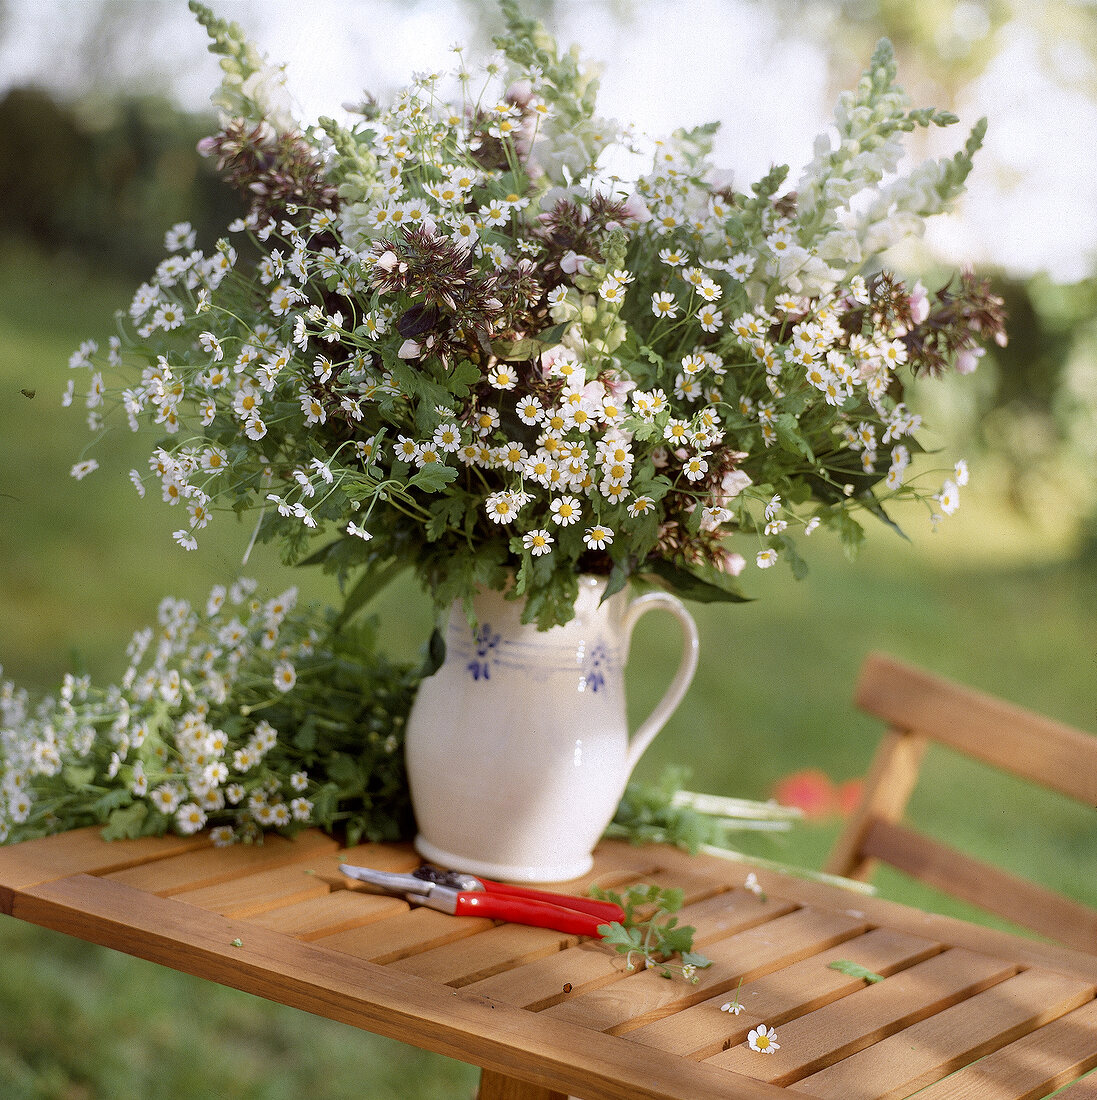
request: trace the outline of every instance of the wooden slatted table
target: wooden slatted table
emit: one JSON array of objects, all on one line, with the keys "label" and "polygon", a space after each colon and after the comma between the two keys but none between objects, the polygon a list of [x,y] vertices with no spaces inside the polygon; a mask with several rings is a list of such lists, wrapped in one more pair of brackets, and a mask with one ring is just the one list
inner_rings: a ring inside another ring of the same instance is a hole
[{"label": "wooden slatted table", "polygon": [[[687,897],[681,920],[696,927],[696,945],[715,961],[692,983],[625,968],[623,959],[596,941],[478,918],[456,918],[368,892],[338,873],[342,861],[406,871],[419,862],[409,847],[366,845],[343,851],[325,835],[309,831],[292,842],[271,836],[261,845],[216,849],[204,836],[105,843],[90,829],[0,849],[0,912],[483,1067],[481,1100],[560,1100],[570,1094],[589,1100],[775,1100],[785,1089],[821,1098],[904,1097],[920,1089],[925,1099],[1028,1100],[1070,1084],[1070,1100],[1097,1097],[1097,1024],[1097,958],[794,878],[759,872],[764,898],[743,887],[749,867],[662,848],[603,844],[592,875],[568,887],[580,893],[593,881],[615,889],[637,881],[680,886]],[[749,1030],[762,1023],[777,1028],[779,1051],[756,1054],[745,1044]],[[848,959],[885,977],[873,984],[829,966]],[[738,987],[741,1015],[720,1011]]]}]

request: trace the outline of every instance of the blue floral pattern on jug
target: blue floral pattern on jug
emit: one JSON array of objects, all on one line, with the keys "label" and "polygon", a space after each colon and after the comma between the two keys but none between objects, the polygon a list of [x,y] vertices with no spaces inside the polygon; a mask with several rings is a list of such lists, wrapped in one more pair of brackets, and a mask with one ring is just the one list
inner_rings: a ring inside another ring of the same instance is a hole
[{"label": "blue floral pattern on jug", "polygon": [[608,665],[608,654],[606,648],[603,644],[598,644],[591,650],[580,681],[579,690],[588,690],[595,693],[606,686],[605,671]]},{"label": "blue floral pattern on jug", "polygon": [[491,666],[494,662],[496,650],[499,644],[501,637],[500,633],[492,630],[490,624],[484,622],[472,636],[475,652],[473,659],[468,663],[467,668],[474,681],[490,679]]}]

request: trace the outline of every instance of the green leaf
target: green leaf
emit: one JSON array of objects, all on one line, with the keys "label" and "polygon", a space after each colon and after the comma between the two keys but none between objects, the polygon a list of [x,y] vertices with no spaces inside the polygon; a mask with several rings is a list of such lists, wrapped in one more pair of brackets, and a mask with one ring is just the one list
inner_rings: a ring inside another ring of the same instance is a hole
[{"label": "green leaf", "polygon": [[133,797],[127,787],[116,787],[106,791],[95,800],[91,807],[92,812],[101,819],[105,817],[114,810],[128,806],[131,802]]},{"label": "green leaf", "polygon": [[794,454],[799,454],[813,462],[815,457],[812,449],[800,431],[799,424],[795,416],[790,413],[781,413],[776,417],[775,426],[778,441],[784,450]]},{"label": "green leaf", "polygon": [[543,346],[538,340],[528,337],[517,341],[499,340],[492,342],[492,352],[500,359],[507,362],[523,362],[531,360],[540,353]]},{"label": "green leaf", "polygon": [[884,980],[883,976],[847,959],[839,959],[828,964],[829,968],[843,973],[849,976],[862,979],[871,983],[876,983]]},{"label": "green leaf", "polygon": [[909,542],[909,538],[896,522],[888,516],[882,504],[869,492],[856,498],[861,505],[870,513],[891,529],[903,539]]},{"label": "green leaf", "polygon": [[95,770],[93,766],[66,765],[62,770],[62,776],[68,786],[76,790],[82,790],[90,786],[95,777]]},{"label": "green leaf", "polygon": [[409,487],[418,488],[428,492],[437,492],[456,479],[458,471],[437,461],[426,465],[416,472],[407,483]]},{"label": "green leaf", "polygon": [[719,574],[719,581],[705,579],[690,571],[664,559],[657,559],[645,565],[647,571],[659,577],[681,598],[702,603],[721,602],[743,603],[751,602],[751,598],[742,594],[732,578]]},{"label": "green leaf", "polygon": [[462,400],[468,397],[471,389],[480,379],[481,375],[480,369],[471,360],[463,360],[453,366],[445,378],[444,383],[449,392]]},{"label": "green leaf", "polygon": [[436,673],[445,660],[446,644],[444,633],[436,627],[432,632],[426,648],[426,652],[421,670],[421,676],[425,678]]},{"label": "green leaf", "polygon": [[147,806],[140,802],[136,802],[129,806],[116,809],[110,814],[107,823],[101,831],[101,835],[104,840],[129,839],[135,839],[141,836],[142,830],[148,811]]},{"label": "green leaf", "polygon": [[343,608],[333,624],[333,631],[338,631],[385,586],[407,567],[408,562],[397,559],[380,568],[371,568],[366,571],[348,595]]},{"label": "green leaf", "polygon": [[322,564],[326,561],[333,551],[341,545],[345,540],[341,538],[329,543],[315,551],[307,557],[297,562],[298,566],[308,566]]},{"label": "green leaf", "polygon": [[631,572],[627,562],[614,561],[608,581],[600,602],[603,603],[611,597],[625,588]]},{"label": "green leaf", "polygon": [[863,528],[849,513],[846,508],[834,508],[823,514],[823,520],[825,524],[836,532],[848,558],[854,558],[858,552],[865,538],[865,533]]}]

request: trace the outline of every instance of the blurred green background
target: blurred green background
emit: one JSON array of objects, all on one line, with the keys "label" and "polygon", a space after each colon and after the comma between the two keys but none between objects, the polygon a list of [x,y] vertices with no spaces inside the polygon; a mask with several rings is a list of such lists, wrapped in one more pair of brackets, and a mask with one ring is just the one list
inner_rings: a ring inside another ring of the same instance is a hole
[{"label": "blurred green background", "polygon": [[[789,772],[818,768],[839,782],[863,775],[880,730],[848,702],[858,666],[868,650],[882,649],[1092,732],[1097,729],[1097,278],[1085,210],[1066,208],[1049,189],[1050,211],[998,226],[1002,255],[979,256],[1011,308],[1010,346],[987,357],[972,379],[922,386],[913,402],[927,413],[927,443],[973,467],[960,512],[932,532],[921,512],[901,517],[909,543],[879,528],[856,563],[822,540],[810,546],[812,574],[799,584],[781,569],[750,575],[751,605],[694,609],[702,631],[702,667],[684,704],[641,763],[639,776],[654,779],[668,763],[687,765],[697,789],[764,799]],[[200,34],[177,3],[36,4],[38,14],[86,21],[66,79],[44,72],[0,89],[0,559],[0,660],[5,680],[47,691],[72,667],[109,681],[124,670],[123,646],[166,594],[196,598],[241,571],[273,587],[298,582],[307,598],[337,600],[331,581],[308,571],[287,571],[262,547],[240,568],[250,527],[222,519],[195,554],[171,543],[174,516],[155,500],[138,501],[125,473],[149,452],[143,437],[111,436],[95,451],[102,470],[79,484],[67,475],[88,441],[81,409],[60,407],[70,353],[83,339],[109,336],[113,315],[159,258],[164,228],[188,218],[207,245],[233,215],[233,200],[194,152],[195,141],[216,125],[187,101],[187,70],[215,80]],[[4,919],[0,930],[0,1096],[14,1100],[167,1097],[275,1099],[283,1097],[443,1098],[472,1096],[476,1075],[470,1068]],[[876,37],[886,32],[897,45],[903,82],[918,100],[963,108],[1021,41],[1049,66],[1014,78],[1041,89],[1054,77],[1092,113],[1097,94],[1094,5],[955,1],[744,3],[681,5],[674,17],[687,36],[730,11],[747,32],[809,54],[817,86],[788,93],[827,102],[856,76]],[[1097,905],[1097,830],[1092,813],[1023,791],[941,752],[931,756],[912,810],[922,826],[954,843]],[[441,17],[442,5],[371,2],[320,4],[328,29],[364,42],[383,22],[385,41],[365,54],[407,77],[418,61],[403,61],[398,37]],[[532,4],[559,32],[638,44],[671,9],[653,0],[599,4]],[[652,616],[638,628],[630,672],[635,716],[649,710],[677,662],[675,634]],[[405,587],[387,593],[378,608],[389,650],[412,659],[430,628],[423,597]],[[759,854],[819,867],[840,825],[830,819],[804,826],[782,842],[754,843]],[[175,26],[177,46],[160,67],[125,79],[116,66],[136,29],[148,40]],[[287,6],[226,3],[220,9],[245,23],[269,51]],[[1040,260],[1039,219],[1075,219],[1074,249],[1060,266]],[[0,4],[0,74],[26,34],[27,5]],[[1030,182],[1003,146],[976,167],[1007,190]],[[1044,152],[1068,181],[1088,169],[1083,141]],[[978,916],[888,876],[882,891],[917,904]],[[730,75],[745,100],[771,97],[765,67]],[[447,5],[476,35],[495,26],[491,5]],[[952,262],[946,239],[917,254],[931,272]],[[988,216],[969,205],[950,221],[955,239]],[[669,68],[652,75],[685,95],[681,73]],[[1035,259],[1019,261],[1016,237],[1028,234]],[[734,135],[748,127],[743,117],[728,117]],[[1058,141],[1048,106],[1044,136]]]}]

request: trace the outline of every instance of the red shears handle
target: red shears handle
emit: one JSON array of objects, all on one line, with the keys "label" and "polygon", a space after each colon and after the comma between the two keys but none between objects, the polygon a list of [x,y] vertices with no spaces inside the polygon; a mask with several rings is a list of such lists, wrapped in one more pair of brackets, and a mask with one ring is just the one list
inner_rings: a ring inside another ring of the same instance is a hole
[{"label": "red shears handle", "polygon": [[598,925],[609,923],[601,917],[523,896],[487,891],[461,891],[456,896],[455,915],[478,916],[551,929],[567,933],[593,937],[598,937]]},{"label": "red shears handle", "polygon": [[621,907],[611,902],[576,896],[536,890],[480,878],[479,881],[487,893],[505,896],[521,897],[592,915],[599,918],[600,923],[621,922],[624,918],[624,913]]}]

